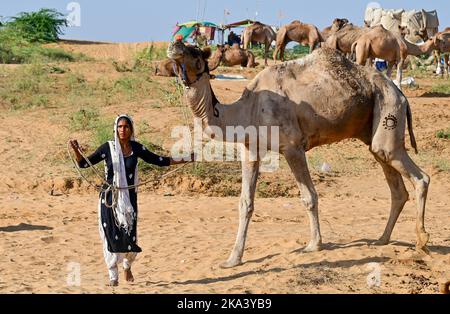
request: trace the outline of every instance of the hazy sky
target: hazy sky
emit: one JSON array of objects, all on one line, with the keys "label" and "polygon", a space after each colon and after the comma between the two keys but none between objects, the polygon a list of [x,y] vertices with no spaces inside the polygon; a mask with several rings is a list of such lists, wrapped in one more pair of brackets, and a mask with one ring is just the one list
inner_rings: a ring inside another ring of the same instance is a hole
[{"label": "hazy sky", "polygon": [[[173,0],[169,1],[161,0],[130,0],[126,1],[112,0],[78,0],[81,10],[80,19],[81,26],[66,28],[64,38],[90,40],[131,42],[138,41],[157,41],[168,40],[176,23],[198,18],[217,23],[223,23],[225,9],[231,13],[226,16],[226,22],[233,22],[248,18],[255,18],[257,11],[257,19],[265,23],[275,25],[286,24],[295,19],[299,19],[303,22],[315,24],[321,29],[329,25],[335,17],[346,17],[352,22],[359,25],[363,23],[365,8],[370,1],[358,1],[342,0],[338,1],[318,0],[310,0],[306,1],[298,0],[228,0],[224,1],[212,0]],[[0,0],[0,16],[6,17],[13,16],[22,11],[34,11],[44,7],[56,9],[62,13],[69,14],[67,6],[72,0]],[[406,1],[396,0],[382,0],[377,2],[384,8],[393,8],[437,10],[440,20],[440,29],[450,26],[450,12],[447,0],[410,0]]]}]

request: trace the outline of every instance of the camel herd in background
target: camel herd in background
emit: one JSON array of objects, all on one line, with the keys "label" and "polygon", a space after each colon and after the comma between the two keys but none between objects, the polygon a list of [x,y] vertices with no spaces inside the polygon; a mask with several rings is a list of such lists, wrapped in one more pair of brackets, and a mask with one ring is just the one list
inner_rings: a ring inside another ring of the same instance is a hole
[{"label": "camel herd in background", "polygon": [[[268,65],[267,59],[271,45],[275,40],[275,50],[273,54],[273,61],[285,59],[285,50],[288,43],[293,41],[303,45],[309,45],[310,52],[322,47],[332,48],[340,51],[360,65],[371,65],[373,60],[377,58],[385,60],[388,65],[387,75],[390,76],[394,66],[397,66],[397,74],[396,81],[399,87],[402,80],[402,71],[406,57],[410,55],[415,56],[434,53],[439,67],[441,54],[450,52],[450,28],[430,35],[429,32],[415,30],[413,35],[418,35],[425,42],[420,45],[408,41],[405,37],[412,32],[409,28],[399,26],[395,29],[387,30],[382,24],[371,27],[367,25],[360,27],[351,23],[346,19],[336,18],[330,26],[321,31],[315,25],[303,23],[297,20],[283,26],[276,33],[271,26],[256,22],[246,28],[243,32],[243,48],[236,44],[231,47],[227,45],[219,45],[217,50],[210,62],[210,69],[215,69],[221,64],[228,66],[238,65],[250,67],[256,67],[255,57],[248,49],[250,43],[259,43],[265,46],[265,65]],[[175,76],[173,65],[170,60],[165,60],[157,67],[156,74],[163,76]],[[447,53],[441,74],[449,75],[449,59]]]}]

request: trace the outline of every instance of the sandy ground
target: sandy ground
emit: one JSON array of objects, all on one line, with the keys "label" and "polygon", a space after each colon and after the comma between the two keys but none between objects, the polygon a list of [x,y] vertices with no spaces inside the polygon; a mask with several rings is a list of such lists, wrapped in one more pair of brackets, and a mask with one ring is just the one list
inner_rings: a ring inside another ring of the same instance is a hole
[{"label": "sandy ground", "polygon": [[[436,166],[436,157],[447,161],[450,152],[449,141],[435,139],[435,130],[449,127],[450,102],[448,98],[426,98],[420,90],[409,95],[413,113],[414,127],[421,154],[411,156],[432,178],[427,204],[426,227],[431,236],[429,244],[430,255],[420,255],[414,250],[415,236],[415,194],[411,184],[407,183],[410,198],[394,230],[391,243],[385,247],[372,245],[384,230],[390,207],[390,193],[381,170],[373,160],[366,162],[367,149],[351,142],[336,144],[332,153],[345,155],[349,163],[362,164],[363,171],[348,174],[344,171],[324,179],[313,172],[313,177],[319,196],[320,217],[324,248],[321,252],[303,253],[302,249],[309,240],[309,226],[305,210],[297,198],[257,198],[255,214],[250,225],[243,264],[233,269],[220,269],[219,264],[226,260],[234,242],[238,220],[238,197],[208,197],[201,193],[184,193],[175,186],[164,186],[158,191],[144,190],[139,196],[139,242],[143,250],[132,268],[136,281],[131,284],[125,282],[121,273],[120,286],[116,288],[105,287],[108,281],[97,224],[97,194],[83,185],[77,189],[65,186],[67,177],[77,178],[65,153],[65,143],[71,135],[61,119],[68,108],[39,109],[22,112],[1,111],[0,152],[5,159],[0,187],[0,293],[285,293],[437,293],[441,283],[450,279],[450,171]],[[150,99],[105,110],[126,111],[137,117],[137,126],[142,119],[152,121],[152,130],[165,135],[180,118],[177,108],[151,108],[145,105]],[[216,82],[213,86],[219,98],[225,102],[238,98],[246,82]],[[294,182],[285,170],[267,180]],[[380,275],[379,285],[368,284],[375,273]]]}]

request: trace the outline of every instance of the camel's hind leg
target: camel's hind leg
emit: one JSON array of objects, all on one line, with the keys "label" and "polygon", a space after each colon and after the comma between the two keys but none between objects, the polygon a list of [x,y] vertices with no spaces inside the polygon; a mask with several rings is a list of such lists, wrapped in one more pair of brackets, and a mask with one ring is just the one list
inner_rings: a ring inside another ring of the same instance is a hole
[{"label": "camel's hind leg", "polygon": [[318,197],[309,172],[304,150],[297,148],[289,148],[283,153],[294,175],[300,190],[302,201],[308,212],[310,223],[310,227],[311,237],[310,242],[304,250],[305,252],[320,251],[322,243],[318,214]]},{"label": "camel's hind leg", "polygon": [[[379,141],[389,142],[387,138],[383,139],[379,139],[372,143],[372,151],[379,159],[388,164],[401,174],[410,180],[414,186],[416,192],[417,206],[416,234],[417,238],[416,247],[419,251],[426,251],[426,245],[429,239],[429,234],[425,232],[424,220],[426,199],[430,180],[429,176],[420,169],[412,160],[408,155],[403,147],[399,146],[394,149],[383,148],[383,144]],[[378,141],[378,145],[374,144]],[[394,213],[395,216],[398,213]]]},{"label": "camel's hind leg", "polygon": [[259,161],[242,161],[242,187],[239,208],[239,226],[234,247],[227,261],[219,266],[223,268],[230,268],[241,264],[246,238],[248,228],[254,209],[254,200],[257,180],[259,172]]},{"label": "camel's hind leg", "polygon": [[430,181],[430,177],[419,168],[403,149],[391,162],[391,166],[393,167],[412,182],[416,191],[417,207],[416,233],[417,237],[416,248],[422,251],[426,251],[426,245],[429,239],[429,234],[425,230],[424,221],[426,200]]},{"label": "camel's hind leg", "polygon": [[382,167],[384,173],[390,189],[391,193],[391,209],[389,219],[384,232],[380,239],[377,242],[377,244],[382,245],[387,245],[390,239],[393,229],[402,210],[406,202],[408,201],[409,195],[404,184],[403,178],[400,173],[390,166],[381,160],[375,154],[375,157]]}]

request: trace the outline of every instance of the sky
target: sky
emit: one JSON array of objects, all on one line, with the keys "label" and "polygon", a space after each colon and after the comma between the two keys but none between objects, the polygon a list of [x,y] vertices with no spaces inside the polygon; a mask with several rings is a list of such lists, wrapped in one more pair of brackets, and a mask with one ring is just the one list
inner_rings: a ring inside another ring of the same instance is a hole
[{"label": "sky", "polygon": [[[334,1],[328,0],[227,0],[223,1],[213,0],[130,0],[126,1],[112,0],[0,0],[0,15],[3,19],[16,15],[21,12],[37,11],[41,8],[53,8],[66,15],[71,15],[79,26],[65,28],[62,38],[82,40],[89,40],[123,42],[156,41],[168,41],[177,22],[184,22],[195,19],[200,19],[213,22],[217,24],[234,22],[249,18],[256,19],[264,23],[277,26],[289,23],[295,19],[316,25],[320,29],[329,26],[334,18],[347,18],[353,23],[359,25],[363,23],[365,9],[369,3],[375,1],[347,0]],[[381,0],[376,2],[384,8],[399,9],[414,9],[437,10],[440,21],[440,30],[450,25],[450,11],[448,7],[448,0],[411,0],[407,1],[397,0]],[[70,6],[74,1],[76,6]],[[225,15],[226,10],[229,14]]]}]

